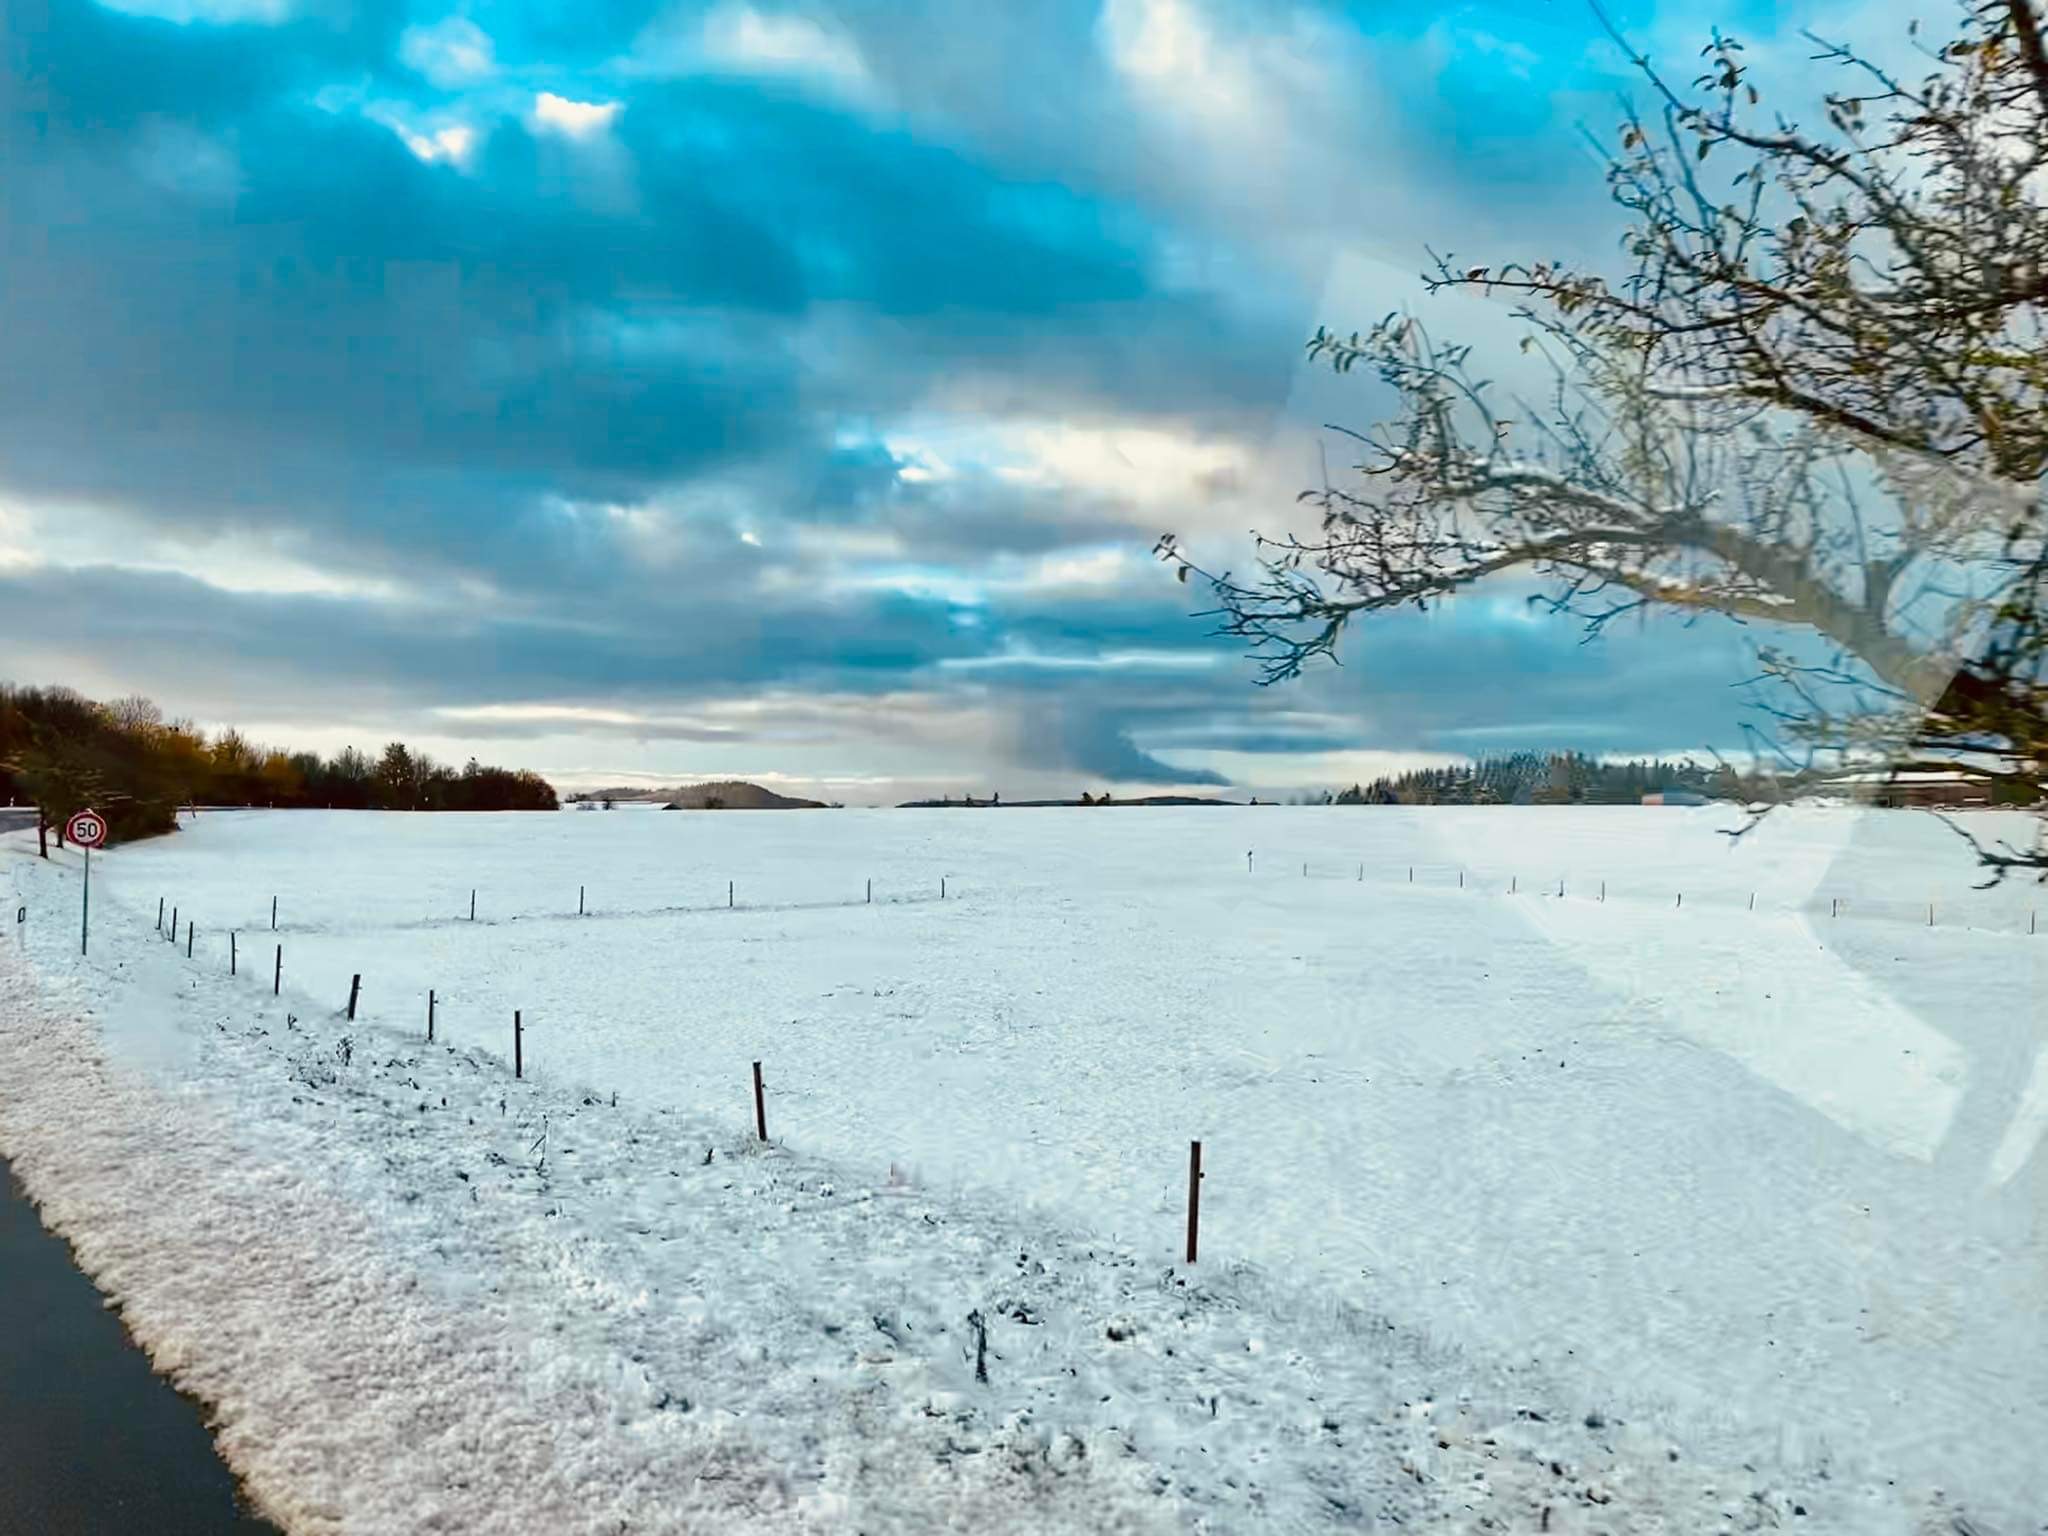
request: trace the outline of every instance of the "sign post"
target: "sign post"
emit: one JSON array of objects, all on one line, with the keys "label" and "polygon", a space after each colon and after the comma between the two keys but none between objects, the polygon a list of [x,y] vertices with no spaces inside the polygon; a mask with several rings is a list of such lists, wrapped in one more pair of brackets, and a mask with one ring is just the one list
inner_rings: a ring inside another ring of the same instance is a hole
[{"label": "sign post", "polygon": [[98,811],[86,809],[75,813],[66,823],[66,837],[83,850],[83,886],[81,928],[81,956],[87,953],[89,937],[90,857],[92,849],[105,845],[108,824]]}]

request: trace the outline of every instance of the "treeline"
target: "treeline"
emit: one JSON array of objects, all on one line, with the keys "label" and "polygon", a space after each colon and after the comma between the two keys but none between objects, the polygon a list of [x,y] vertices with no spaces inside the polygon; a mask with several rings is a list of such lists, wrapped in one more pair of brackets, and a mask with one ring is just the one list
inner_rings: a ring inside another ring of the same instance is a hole
[{"label": "treeline", "polygon": [[557,810],[553,787],[534,773],[469,763],[457,771],[393,741],[374,760],[350,746],[331,757],[259,747],[232,729],[210,736],[187,721],[166,721],[155,703],[136,696],[101,704],[66,688],[14,688],[0,685],[0,802],[34,805],[59,830],[73,812],[91,806],[107,815],[113,840],[128,840],[174,830],[180,805],[450,811]]},{"label": "treeline", "polygon": [[1330,803],[1351,805],[1638,804],[1645,793],[1674,789],[1694,792],[1710,798],[1746,800],[1776,798],[1777,781],[1740,775],[1724,765],[1709,767],[1691,760],[1636,759],[1624,762],[1601,761],[1578,753],[1521,752],[1443,768],[1420,769],[1358,785],[1330,797]]}]

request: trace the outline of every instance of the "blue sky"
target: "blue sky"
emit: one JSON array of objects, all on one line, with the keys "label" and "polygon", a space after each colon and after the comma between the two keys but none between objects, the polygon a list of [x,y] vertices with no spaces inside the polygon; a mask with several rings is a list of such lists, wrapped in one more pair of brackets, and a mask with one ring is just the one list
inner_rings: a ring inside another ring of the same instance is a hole
[{"label": "blue sky", "polygon": [[[1368,424],[1386,402],[1301,360],[1316,323],[1356,326],[1419,297],[1424,248],[1608,262],[1616,228],[1579,128],[1610,129],[1623,63],[1579,4],[1295,5],[1236,0],[829,0],[825,3],[342,4],[334,0],[9,0],[0,25],[0,676],[157,696],[171,711],[293,745],[374,747],[389,738],[536,767],[565,785],[743,775],[861,803],[932,791],[1321,787],[1426,758],[1537,745],[1622,753],[1734,746],[1751,638],[1729,625],[1659,622],[1591,644],[1505,587],[1358,630],[1339,668],[1269,691],[1146,551],[1169,528],[1217,563],[1244,562],[1248,530],[1290,526],[1326,421]],[[1708,12],[1635,2],[1614,14],[1683,73],[1711,24],[1771,28],[1769,9]],[[1505,352],[1516,331],[1504,310],[1459,300],[1431,320]]]}]

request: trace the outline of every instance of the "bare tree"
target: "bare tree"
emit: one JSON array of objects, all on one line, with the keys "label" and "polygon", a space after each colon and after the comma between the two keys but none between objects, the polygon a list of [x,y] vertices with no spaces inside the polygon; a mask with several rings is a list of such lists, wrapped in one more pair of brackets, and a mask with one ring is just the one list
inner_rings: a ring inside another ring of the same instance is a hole
[{"label": "bare tree", "polygon": [[1363,334],[1316,333],[1308,351],[1343,372],[1368,367],[1398,393],[1398,414],[1357,441],[1359,480],[1306,493],[1322,512],[1318,534],[1260,539],[1258,573],[1247,581],[1198,569],[1171,534],[1159,555],[1212,584],[1221,631],[1250,640],[1268,683],[1294,677],[1363,613],[1430,603],[1507,572],[1538,579],[1542,602],[1599,632],[1621,615],[1657,608],[1769,627],[1759,646],[1772,752],[1943,765],[2034,801],[2044,766],[2042,474],[2048,463],[2048,47],[2042,0],[1969,0],[1949,43],[1920,49],[1926,73],[1911,84],[1847,47],[1814,39],[1818,59],[1842,72],[1818,130],[1765,112],[1739,41],[1717,36],[1703,52],[1707,71],[1682,92],[1639,57],[1652,107],[1627,112],[1609,171],[1610,194],[1627,215],[1629,270],[1616,281],[1552,261],[1476,267],[1437,257],[1427,285],[1511,296],[1550,381],[1538,398],[1512,398],[1480,376],[1469,348],[1437,341],[1411,316],[1391,315]]},{"label": "bare tree", "polygon": [[164,718],[161,708],[147,697],[138,694],[124,696],[107,703],[104,708],[107,719],[115,728],[142,737],[149,737],[164,727]]}]

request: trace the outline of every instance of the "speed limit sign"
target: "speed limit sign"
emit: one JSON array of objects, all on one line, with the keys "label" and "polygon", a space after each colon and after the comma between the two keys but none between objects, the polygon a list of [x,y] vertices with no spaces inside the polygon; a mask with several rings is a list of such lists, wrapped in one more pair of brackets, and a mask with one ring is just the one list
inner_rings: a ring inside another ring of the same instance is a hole
[{"label": "speed limit sign", "polygon": [[89,937],[90,886],[90,854],[93,849],[105,845],[108,829],[105,818],[95,810],[85,809],[74,813],[65,824],[65,836],[84,853],[81,923],[81,954],[86,954]]}]

